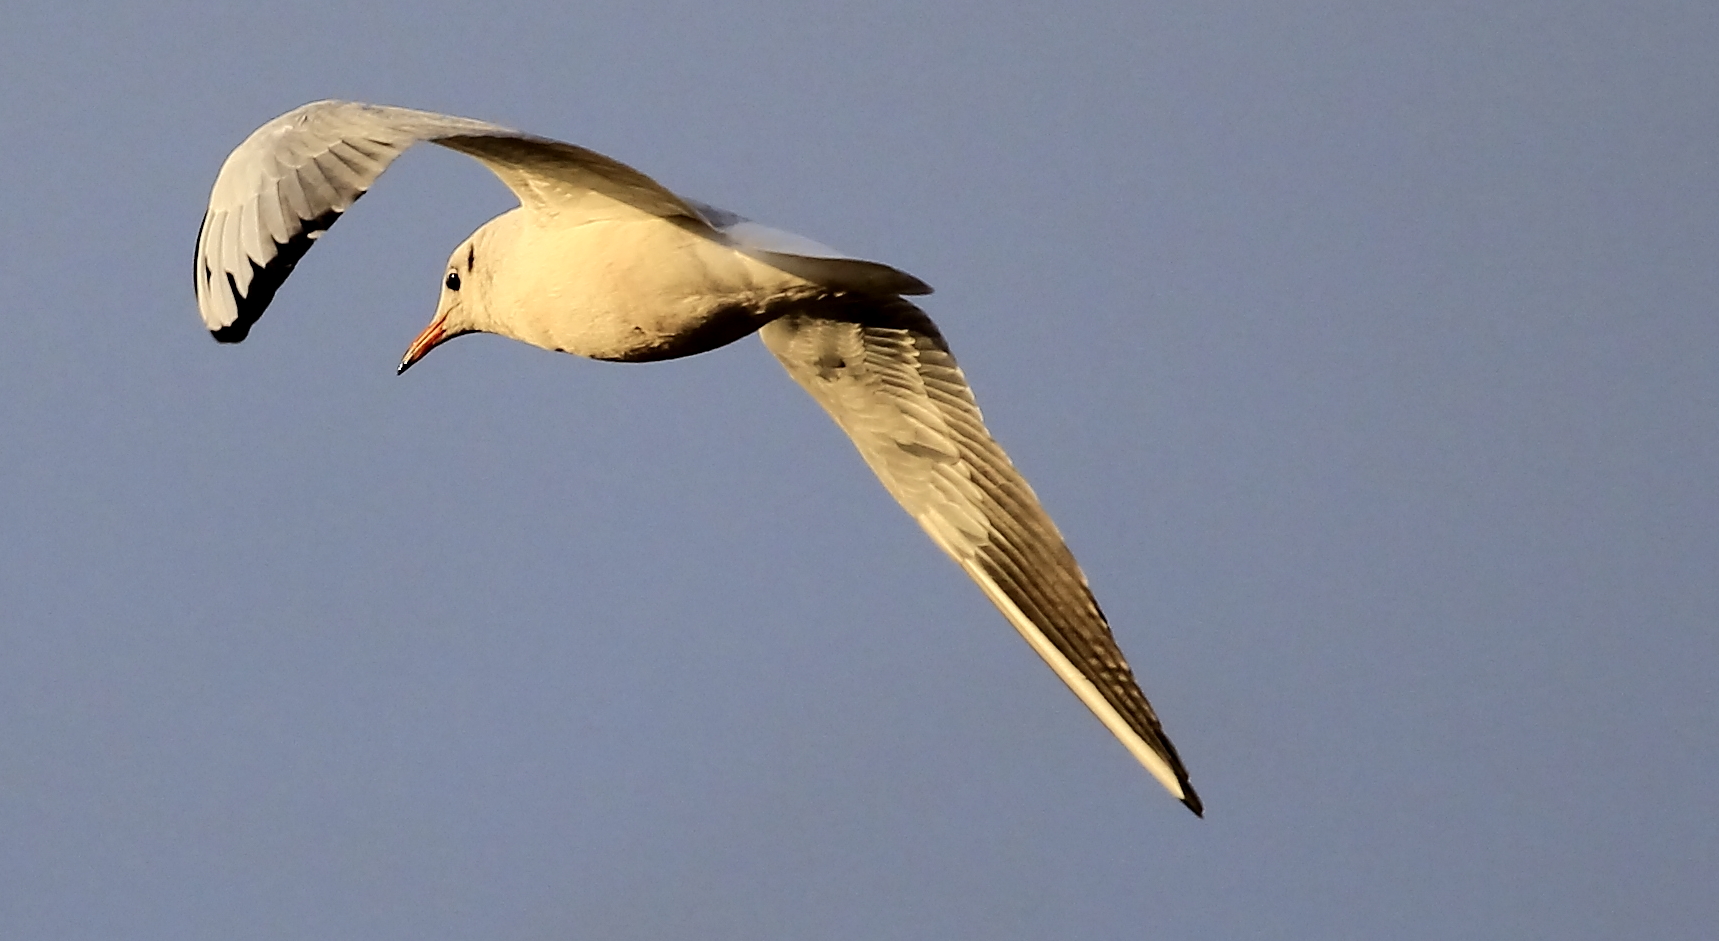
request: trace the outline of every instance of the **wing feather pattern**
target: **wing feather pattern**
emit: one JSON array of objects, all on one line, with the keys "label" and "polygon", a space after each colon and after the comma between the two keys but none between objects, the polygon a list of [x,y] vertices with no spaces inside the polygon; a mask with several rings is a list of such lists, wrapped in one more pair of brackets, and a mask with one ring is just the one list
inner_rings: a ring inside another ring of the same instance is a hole
[{"label": "wing feather pattern", "polygon": [[1170,791],[1198,815],[1203,809],[1184,767],[1121,652],[1081,570],[1034,493],[987,430],[966,381],[937,328],[918,308],[899,298],[847,294],[777,319],[760,332],[766,346],[848,435],[886,488],[944,551],[961,565],[1030,645],[1131,752]]},{"label": "wing feather pattern", "polygon": [[226,159],[216,181],[199,235],[194,276],[199,307],[207,328],[222,342],[240,342],[313,242],[347,210],[399,154],[416,142],[452,133],[509,132],[495,125],[404,109],[327,101],[302,106],[260,127]]}]

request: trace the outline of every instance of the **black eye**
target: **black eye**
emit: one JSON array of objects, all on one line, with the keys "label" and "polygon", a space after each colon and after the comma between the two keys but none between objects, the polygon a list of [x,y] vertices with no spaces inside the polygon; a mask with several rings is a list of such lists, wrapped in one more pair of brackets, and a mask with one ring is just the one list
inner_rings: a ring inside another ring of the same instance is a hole
[{"label": "black eye", "polygon": [[459,291],[461,284],[460,278],[457,272],[451,271],[447,275],[445,281],[445,285],[448,290]]}]

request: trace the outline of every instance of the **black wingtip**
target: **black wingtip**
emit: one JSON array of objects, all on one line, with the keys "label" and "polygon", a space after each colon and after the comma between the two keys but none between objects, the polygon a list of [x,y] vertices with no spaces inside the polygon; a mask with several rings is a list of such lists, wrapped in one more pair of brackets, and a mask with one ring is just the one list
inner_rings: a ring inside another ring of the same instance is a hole
[{"label": "black wingtip", "polygon": [[[318,237],[340,218],[342,211],[331,210],[315,218],[303,221],[301,230],[284,243],[275,243],[276,253],[265,265],[250,259],[251,276],[246,290],[241,291],[233,274],[227,271],[225,287],[235,302],[236,317],[233,323],[210,331],[214,338],[219,343],[237,343],[243,341],[298,263],[314,244]],[[361,192],[353,197],[353,201],[362,196]]]},{"label": "black wingtip", "polygon": [[239,320],[232,324],[211,330],[211,335],[217,342],[225,344],[239,343],[246,338],[254,321]]},{"label": "black wingtip", "polygon": [[1181,802],[1198,817],[1203,819],[1203,804],[1199,797],[1187,783],[1183,781],[1182,786],[1184,795]]}]

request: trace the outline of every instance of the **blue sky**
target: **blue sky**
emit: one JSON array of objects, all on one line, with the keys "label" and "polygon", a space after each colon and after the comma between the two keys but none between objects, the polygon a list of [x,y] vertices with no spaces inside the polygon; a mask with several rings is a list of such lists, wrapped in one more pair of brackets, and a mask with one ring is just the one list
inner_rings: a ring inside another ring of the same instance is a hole
[{"label": "blue sky", "polygon": [[[267,4],[48,5],[25,0],[0,32],[3,342],[0,355],[0,935],[10,938],[1197,938],[1706,937],[1718,917],[1719,667],[1719,195],[1712,114],[1719,92],[1719,13],[1709,4],[1490,3],[740,4]],[[1164,794],[892,503],[829,421],[753,339],[703,357],[643,367],[586,362],[489,337],[459,339],[396,379],[398,356],[432,314],[446,252],[511,199],[482,167],[447,151],[412,150],[310,254],[245,345],[218,348],[200,328],[190,289],[191,250],[210,184],[225,154],[263,120],[322,96],[464,113],[598,148],[687,194],[915,273],[998,434],[1068,537],[1208,806],[1201,822]]]}]

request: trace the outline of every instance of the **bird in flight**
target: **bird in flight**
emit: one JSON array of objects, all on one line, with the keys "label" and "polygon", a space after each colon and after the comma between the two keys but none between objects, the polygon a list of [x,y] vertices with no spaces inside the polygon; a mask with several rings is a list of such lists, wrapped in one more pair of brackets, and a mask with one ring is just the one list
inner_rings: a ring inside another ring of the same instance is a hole
[{"label": "bird in flight", "polygon": [[1203,810],[1185,769],[1119,648],[1081,569],[1027,483],[988,431],[966,381],[937,326],[905,297],[931,293],[925,282],[889,266],[850,257],[820,244],[675,194],[639,171],[591,150],[468,118],[352,102],[319,100],[263,124],[228,156],[217,177],[197,241],[194,288],[202,318],[218,342],[241,342],[304,254],[406,148],[425,141],[467,154],[496,174],[521,203],[478,228],[448,258],[435,315],[398,364],[401,373],[447,339],[473,332],[494,333],[550,350],[610,361],[645,362],[695,355],[754,334],[844,430],[885,487],[939,547],[960,565],[1041,658],[1159,782],[1197,815]]}]

